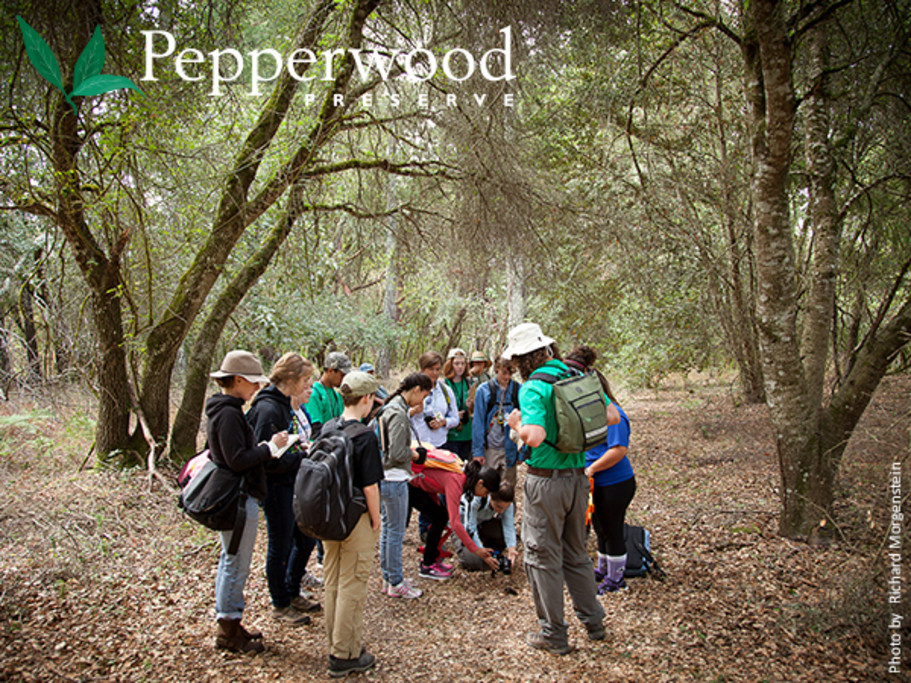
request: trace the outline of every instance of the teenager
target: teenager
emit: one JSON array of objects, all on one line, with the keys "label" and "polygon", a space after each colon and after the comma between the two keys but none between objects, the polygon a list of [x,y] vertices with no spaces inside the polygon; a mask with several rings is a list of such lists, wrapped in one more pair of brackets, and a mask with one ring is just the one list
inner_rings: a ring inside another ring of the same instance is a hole
[{"label": "teenager", "polygon": [[339,417],[343,411],[343,402],[337,390],[346,374],[351,370],[352,365],[346,354],[339,352],[330,352],[325,359],[323,372],[319,379],[314,385],[311,397],[306,406],[306,411],[310,417],[313,439],[318,437],[323,424],[333,418]]},{"label": "teenager", "polygon": [[[514,489],[510,483],[502,481],[498,489],[491,491],[488,496],[471,496],[464,494],[460,502],[460,513],[463,526],[476,544],[500,554],[508,559],[511,565],[518,557],[514,515]],[[469,571],[478,571],[489,567],[479,556],[470,552],[456,539],[456,553],[463,568]]]},{"label": "teenager", "polygon": [[[281,457],[266,464],[267,495],[262,504],[267,524],[268,542],[266,557],[266,575],[275,619],[289,625],[310,624],[310,617],[305,613],[318,610],[321,606],[300,595],[300,576],[295,576],[290,569],[298,564],[292,561],[292,553],[309,556],[316,541],[304,535],[297,526],[292,508],[294,481],[301,459],[306,456],[307,442],[292,445]],[[246,415],[257,441],[265,441],[278,431],[287,431],[300,437],[300,429],[295,423],[292,396],[303,393],[306,387],[312,384],[313,365],[298,354],[292,352],[284,354],[276,363],[269,376],[270,384],[258,393]]]},{"label": "teenager", "polygon": [[431,379],[423,373],[412,373],[404,378],[398,388],[388,400],[377,420],[384,472],[384,478],[380,484],[382,521],[380,540],[380,556],[382,575],[382,592],[390,597],[411,599],[420,597],[423,592],[404,577],[402,558],[403,542],[409,514],[409,482],[413,477],[411,462],[420,460],[420,454],[412,448],[412,427],[409,413],[413,410],[419,410],[432,387]]},{"label": "teenager", "polygon": [[[329,677],[343,677],[349,673],[365,671],[375,665],[375,657],[363,649],[363,629],[364,607],[368,581],[381,524],[379,483],[383,478],[383,468],[377,437],[373,430],[363,428],[354,432],[352,454],[353,485],[363,490],[367,508],[347,538],[341,541],[325,541],[324,578],[325,618],[329,649]],[[343,430],[358,426],[372,408],[377,385],[376,379],[364,372],[356,371],[346,374],[340,386],[344,408],[338,423]]]},{"label": "teenager", "polygon": [[226,355],[218,371],[209,374],[223,391],[207,399],[205,410],[207,418],[206,432],[211,461],[244,476],[244,490],[247,495],[245,506],[245,520],[239,545],[234,555],[229,553],[233,530],[220,532],[221,548],[216,579],[216,648],[255,654],[264,650],[261,632],[246,630],[241,624],[245,604],[244,589],[249,573],[255,543],[259,511],[258,502],[266,498],[265,465],[288,443],[287,431],[276,432],[267,443],[257,443],[242,410],[245,403],[251,399],[262,384],[268,383],[258,359],[248,351],[234,350]]},{"label": "teenager", "polygon": [[[606,380],[602,379],[605,391],[620,415],[620,423],[608,427],[607,439],[605,443],[586,452],[586,464],[585,475],[593,481],[592,497],[594,506],[593,526],[597,535],[598,561],[595,571],[595,579],[600,582],[597,593],[602,594],[627,589],[624,575],[627,557],[624,535],[625,514],[636,492],[636,481],[631,463],[627,455],[630,437],[630,423],[628,417],[616,401]],[[566,365],[587,373],[593,372],[597,354],[590,346],[579,346],[566,356]]]},{"label": "teenager", "polygon": [[468,373],[468,359],[466,354],[461,348],[454,348],[448,352],[446,361],[443,366],[442,371],[446,384],[455,399],[456,408],[459,419],[458,425],[448,431],[447,439],[443,447],[457,455],[464,462],[471,458],[472,446],[472,418],[473,398],[470,391],[471,383]]},{"label": "teenager", "polygon": [[501,475],[515,487],[518,450],[516,443],[509,436],[510,429],[506,422],[508,415],[518,407],[519,384],[512,377],[514,369],[510,361],[499,356],[494,365],[495,374],[494,378],[480,385],[475,395],[472,450],[474,458],[500,471]]}]

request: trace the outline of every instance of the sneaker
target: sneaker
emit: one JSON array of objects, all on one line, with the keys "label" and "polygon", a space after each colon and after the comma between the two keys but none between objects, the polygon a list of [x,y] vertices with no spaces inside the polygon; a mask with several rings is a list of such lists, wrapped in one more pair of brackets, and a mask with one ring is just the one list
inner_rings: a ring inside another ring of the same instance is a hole
[{"label": "sneaker", "polygon": [[299,595],[291,600],[291,605],[297,610],[302,613],[319,611],[321,608],[320,602],[313,601],[303,595]]},{"label": "sneaker", "polygon": [[531,648],[542,650],[554,655],[565,655],[573,651],[574,647],[570,644],[558,645],[553,643],[546,638],[542,632],[530,632],[526,634],[526,642]]},{"label": "sneaker", "polygon": [[333,678],[337,678],[346,676],[350,673],[361,672],[365,671],[375,666],[376,660],[374,656],[363,651],[359,658],[345,659],[337,658],[331,655],[329,657],[328,675]]},{"label": "sneaker", "polygon": [[308,588],[321,588],[323,585],[323,580],[309,572],[304,574],[301,580],[301,586]]},{"label": "sneaker", "polygon": [[424,591],[416,587],[412,586],[408,579],[404,579],[401,583],[396,586],[390,585],[387,591],[387,595],[390,597],[413,599],[421,597]]},{"label": "sneaker", "polygon": [[453,565],[443,562],[441,558],[433,565],[443,572],[451,574],[454,569]]},{"label": "sneaker", "polygon": [[311,620],[309,616],[297,610],[293,605],[282,608],[273,608],[272,615],[276,620],[291,626],[298,626],[310,624]]},{"label": "sneaker", "polygon": [[384,578],[382,581],[381,593],[384,594],[388,594],[389,589],[391,584],[386,580]]},{"label": "sneaker", "polygon": [[624,590],[628,590],[628,586],[625,581],[625,579],[621,577],[620,581],[615,581],[609,578],[605,578],[598,586],[597,591],[598,595]]},{"label": "sneaker", "polygon": [[451,578],[451,574],[443,571],[435,564],[429,566],[421,563],[419,573],[419,577],[428,579],[441,580],[446,580]]}]

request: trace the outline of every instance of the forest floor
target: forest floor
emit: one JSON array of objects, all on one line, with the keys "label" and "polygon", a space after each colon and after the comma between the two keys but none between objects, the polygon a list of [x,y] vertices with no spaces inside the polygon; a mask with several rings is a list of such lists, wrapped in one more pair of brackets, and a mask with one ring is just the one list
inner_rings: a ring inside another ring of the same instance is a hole
[{"label": "forest floor", "polygon": [[[903,555],[903,603],[889,604],[887,586],[891,565],[886,544],[890,512],[890,471],[897,462],[903,471],[903,497],[910,491],[911,376],[885,380],[847,449],[838,482],[834,544],[824,549],[778,537],[778,466],[766,407],[736,405],[729,386],[690,386],[630,395],[622,402],[632,421],[631,457],[639,486],[627,520],[647,527],[667,580],[633,579],[627,592],[603,596],[609,638],[591,643],[566,602],[574,652],[561,658],[534,651],[524,645],[524,634],[537,627],[530,592],[521,564],[510,577],[457,570],[450,582],[419,581],[426,593],[416,602],[381,597],[379,565],[371,575],[365,618],[365,641],[379,665],[362,679],[384,681],[855,681],[911,680],[911,631],[889,629],[892,612],[911,622],[908,587],[911,568]],[[245,622],[265,631],[267,652],[252,658],[214,650],[213,586],[218,550],[215,535],[180,515],[173,495],[156,482],[151,489],[143,469],[123,472],[84,466],[91,441],[90,405],[70,394],[39,402],[13,401],[0,406],[0,681],[217,681],[326,680],[326,642],[321,615],[308,627],[287,627],[271,621],[264,573],[265,533],[261,523],[247,597]],[[898,675],[888,674],[890,636],[902,636],[904,658]],[[416,576],[418,558],[413,527],[409,529],[405,547],[406,571]]]}]

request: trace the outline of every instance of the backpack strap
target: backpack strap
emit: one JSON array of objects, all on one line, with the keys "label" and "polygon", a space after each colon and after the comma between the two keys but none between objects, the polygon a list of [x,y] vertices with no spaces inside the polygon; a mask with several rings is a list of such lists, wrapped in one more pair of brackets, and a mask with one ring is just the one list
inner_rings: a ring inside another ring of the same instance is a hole
[{"label": "backpack strap", "polygon": [[[570,370],[569,374],[563,374],[559,377],[549,373],[539,372],[534,373],[527,379],[532,380],[538,380],[546,383],[552,385],[563,379],[573,376],[572,370]],[[545,438],[543,442],[552,448],[556,450],[556,445]]]},{"label": "backpack strap", "polygon": [[237,509],[234,526],[227,551],[227,555],[236,555],[238,551],[246,522],[246,507],[247,495],[243,493],[238,496]]}]

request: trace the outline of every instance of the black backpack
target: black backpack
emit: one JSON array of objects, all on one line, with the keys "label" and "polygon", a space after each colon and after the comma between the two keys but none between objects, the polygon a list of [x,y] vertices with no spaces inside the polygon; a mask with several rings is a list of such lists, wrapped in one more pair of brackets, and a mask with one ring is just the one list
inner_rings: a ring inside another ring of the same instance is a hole
[{"label": "black backpack", "polygon": [[185,466],[178,477],[178,483],[181,489],[178,499],[178,505],[193,520],[212,530],[223,531],[233,530],[227,554],[236,554],[246,521],[246,504],[247,496],[243,489],[243,476],[225,467],[220,466],[210,459],[207,450],[192,459],[204,462],[190,473],[190,462]]},{"label": "black backpack", "polygon": [[627,562],[624,574],[626,578],[645,576],[648,572],[653,572],[656,577],[663,580],[666,576],[664,572],[650,552],[651,542],[651,533],[643,527],[624,524],[624,538],[627,555]]},{"label": "black backpack", "polygon": [[333,419],[323,425],[319,438],[311,447],[307,456],[301,460],[294,485],[293,508],[296,521],[302,532],[314,538],[339,541],[348,537],[366,509],[366,501],[363,491],[353,483],[352,459],[353,453],[353,438],[372,429],[359,422],[350,422],[342,426],[340,419]]}]

